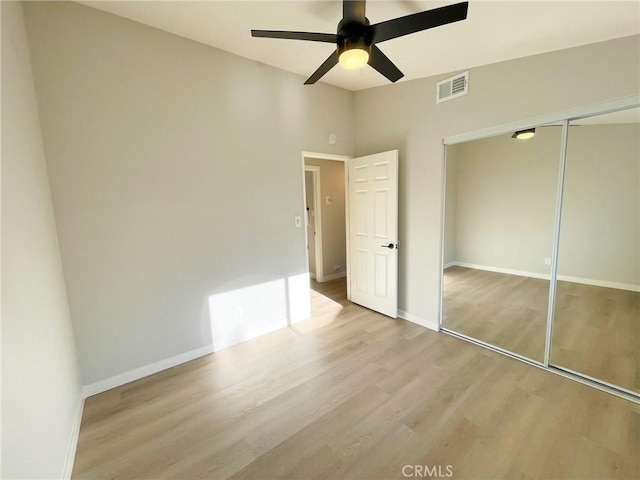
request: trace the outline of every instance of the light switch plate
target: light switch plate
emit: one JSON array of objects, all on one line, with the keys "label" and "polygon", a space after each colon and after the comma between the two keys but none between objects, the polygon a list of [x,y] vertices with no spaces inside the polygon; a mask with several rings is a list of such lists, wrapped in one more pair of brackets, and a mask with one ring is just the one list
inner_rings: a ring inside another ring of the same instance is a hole
[{"label": "light switch plate", "polygon": [[295,227],[301,227],[301,217],[299,216],[294,217]]}]

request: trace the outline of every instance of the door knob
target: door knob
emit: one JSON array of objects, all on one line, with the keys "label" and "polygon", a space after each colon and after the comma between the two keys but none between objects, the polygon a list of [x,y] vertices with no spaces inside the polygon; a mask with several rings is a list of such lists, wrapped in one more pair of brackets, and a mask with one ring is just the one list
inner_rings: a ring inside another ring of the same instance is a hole
[{"label": "door knob", "polygon": [[390,249],[394,249],[395,247],[396,246],[392,243],[387,244],[389,245],[381,245],[381,247],[384,247]]}]

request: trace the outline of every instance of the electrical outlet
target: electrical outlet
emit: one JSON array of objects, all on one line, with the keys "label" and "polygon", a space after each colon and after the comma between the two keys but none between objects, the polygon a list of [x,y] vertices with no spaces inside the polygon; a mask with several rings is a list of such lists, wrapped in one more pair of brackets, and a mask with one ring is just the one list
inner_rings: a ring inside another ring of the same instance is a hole
[{"label": "electrical outlet", "polygon": [[551,258],[547,257],[544,260],[544,264],[547,265],[551,265]]}]

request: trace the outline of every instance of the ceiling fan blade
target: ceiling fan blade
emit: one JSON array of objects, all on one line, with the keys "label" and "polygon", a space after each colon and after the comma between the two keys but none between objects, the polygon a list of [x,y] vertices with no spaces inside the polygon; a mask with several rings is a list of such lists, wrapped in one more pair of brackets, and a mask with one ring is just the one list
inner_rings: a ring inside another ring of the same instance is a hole
[{"label": "ceiling fan blade", "polygon": [[339,55],[337,49],[327,59],[304,83],[306,85],[314,84],[323,76],[337,64],[339,60]]},{"label": "ceiling fan blade", "polygon": [[343,0],[343,21],[356,21],[364,23],[365,22],[366,4],[366,0]]},{"label": "ceiling fan blade", "polygon": [[321,42],[332,43],[337,43],[337,34],[306,32],[280,31],[262,30],[251,30],[252,37],[274,38],[279,39],[286,39],[301,40]]},{"label": "ceiling fan blade", "polygon": [[431,28],[463,20],[467,18],[468,2],[459,3],[409,15],[376,24],[372,26],[374,30],[373,42],[377,43],[396,38]]},{"label": "ceiling fan blade", "polygon": [[372,44],[368,64],[392,82],[396,82],[405,75],[395,66],[395,65],[379,48]]}]

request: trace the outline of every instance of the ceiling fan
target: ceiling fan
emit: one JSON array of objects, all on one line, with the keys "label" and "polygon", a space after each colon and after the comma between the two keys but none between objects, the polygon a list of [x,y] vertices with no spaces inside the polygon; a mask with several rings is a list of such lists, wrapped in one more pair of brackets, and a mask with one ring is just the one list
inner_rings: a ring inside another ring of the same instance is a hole
[{"label": "ceiling fan", "polygon": [[339,62],[344,68],[358,68],[367,63],[393,83],[405,76],[375,44],[413,33],[466,19],[469,2],[463,2],[416,13],[371,25],[365,14],[367,0],[343,0],[343,18],[337,25],[337,34],[307,32],[260,30],[251,30],[252,37],[288,39],[335,43],[338,47],[313,74],[305,81],[306,85],[315,83]]}]

